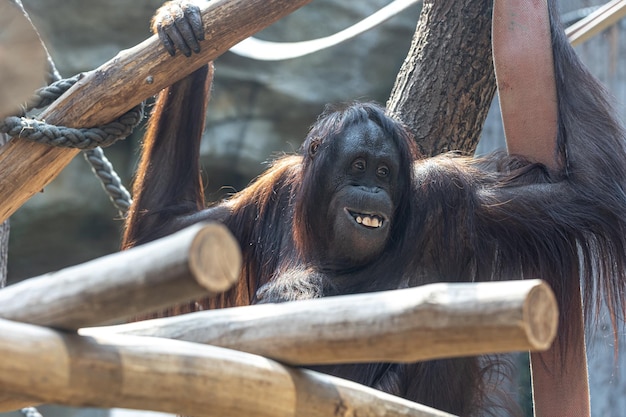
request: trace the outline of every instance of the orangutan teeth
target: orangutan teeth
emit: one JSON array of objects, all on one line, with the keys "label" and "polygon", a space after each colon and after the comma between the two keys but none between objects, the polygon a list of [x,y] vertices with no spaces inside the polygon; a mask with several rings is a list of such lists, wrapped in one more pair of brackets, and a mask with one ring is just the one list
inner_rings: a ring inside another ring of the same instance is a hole
[{"label": "orangutan teeth", "polygon": [[354,218],[358,224],[362,224],[365,226],[375,228],[381,227],[383,222],[382,219],[376,216],[358,215]]}]

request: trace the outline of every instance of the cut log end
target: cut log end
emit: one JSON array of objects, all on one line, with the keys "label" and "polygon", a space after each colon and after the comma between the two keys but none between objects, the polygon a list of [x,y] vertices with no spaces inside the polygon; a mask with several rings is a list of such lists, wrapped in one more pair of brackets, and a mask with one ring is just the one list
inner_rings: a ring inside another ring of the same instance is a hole
[{"label": "cut log end", "polygon": [[189,267],[199,284],[212,293],[220,293],[226,291],[236,282],[240,275],[242,264],[242,258],[239,244],[225,226],[216,224],[208,224],[199,231],[192,242],[189,253]]},{"label": "cut log end", "polygon": [[549,285],[544,282],[540,282],[530,290],[523,306],[523,313],[526,333],[532,350],[540,351],[548,349],[552,344],[557,332],[559,315],[557,302],[553,292]]}]

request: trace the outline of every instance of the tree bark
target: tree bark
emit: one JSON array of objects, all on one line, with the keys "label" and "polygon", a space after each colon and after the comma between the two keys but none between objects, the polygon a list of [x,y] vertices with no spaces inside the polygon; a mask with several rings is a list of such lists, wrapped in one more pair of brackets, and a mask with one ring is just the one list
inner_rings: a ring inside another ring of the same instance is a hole
[{"label": "tree bark", "polygon": [[425,0],[409,53],[398,75],[387,105],[388,110],[397,115],[410,128],[424,156],[432,156],[451,150],[458,150],[469,155],[474,153],[490,105],[496,89],[492,60],[491,28],[492,0]]}]

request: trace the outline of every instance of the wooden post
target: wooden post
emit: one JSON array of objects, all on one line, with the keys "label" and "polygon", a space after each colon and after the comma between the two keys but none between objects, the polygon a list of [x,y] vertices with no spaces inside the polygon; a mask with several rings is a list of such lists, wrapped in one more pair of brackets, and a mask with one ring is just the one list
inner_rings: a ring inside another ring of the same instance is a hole
[{"label": "wooden post", "polygon": [[[202,4],[202,13],[206,37],[201,43],[202,52],[187,58],[180,54],[171,58],[155,36],[130,49],[123,51],[97,69],[87,74],[66,93],[39,116],[50,123],[76,127],[91,127],[111,121],[149,97],[227,51],[232,46],[310,2],[312,0],[213,0]],[[0,222],[8,217],[33,195],[45,187],[73,158],[79,151],[75,149],[56,148],[22,140],[14,140],[0,150]]]},{"label": "wooden post", "polygon": [[195,416],[238,417],[242,416],[279,417],[375,416],[402,417],[409,415],[419,417],[441,417],[450,415],[361,385],[311,371],[292,369],[263,357],[211,346],[161,339],[111,335],[96,338],[66,334],[46,328],[0,320],[0,390],[48,403],[108,408],[119,407],[160,411]]},{"label": "wooden post", "polygon": [[551,345],[557,330],[558,313],[556,301],[550,287],[540,280],[479,283],[434,284],[408,289],[310,300],[279,304],[270,304],[202,312],[117,326],[79,330],[83,335],[101,335],[115,333],[162,337],[215,345],[262,355],[291,365],[370,362],[410,362],[443,358],[515,351],[546,350]]},{"label": "wooden post", "polygon": [[151,312],[181,302],[225,291],[238,279],[242,262],[239,245],[224,225],[216,224],[197,224],[172,235],[144,245],[18,283],[0,290],[0,316],[7,319],[65,329],[77,329],[81,327],[124,321],[139,314]]}]

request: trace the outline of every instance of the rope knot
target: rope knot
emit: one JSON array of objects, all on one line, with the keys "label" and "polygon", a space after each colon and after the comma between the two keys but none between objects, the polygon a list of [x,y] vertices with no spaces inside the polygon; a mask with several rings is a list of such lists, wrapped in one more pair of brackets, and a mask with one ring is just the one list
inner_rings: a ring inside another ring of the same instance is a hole
[{"label": "rope knot", "polygon": [[52,125],[32,117],[24,117],[28,111],[48,106],[73,86],[83,76],[79,74],[71,78],[58,80],[36,91],[20,115],[7,117],[4,120],[0,119],[0,133],[5,133],[12,137],[16,137],[53,146],[69,148],[77,148],[85,151],[84,155],[115,206],[123,217],[132,202],[131,197],[101,149],[129,136],[133,130],[144,119],[144,102],[140,104],[110,123],[92,128],[74,128]]}]

